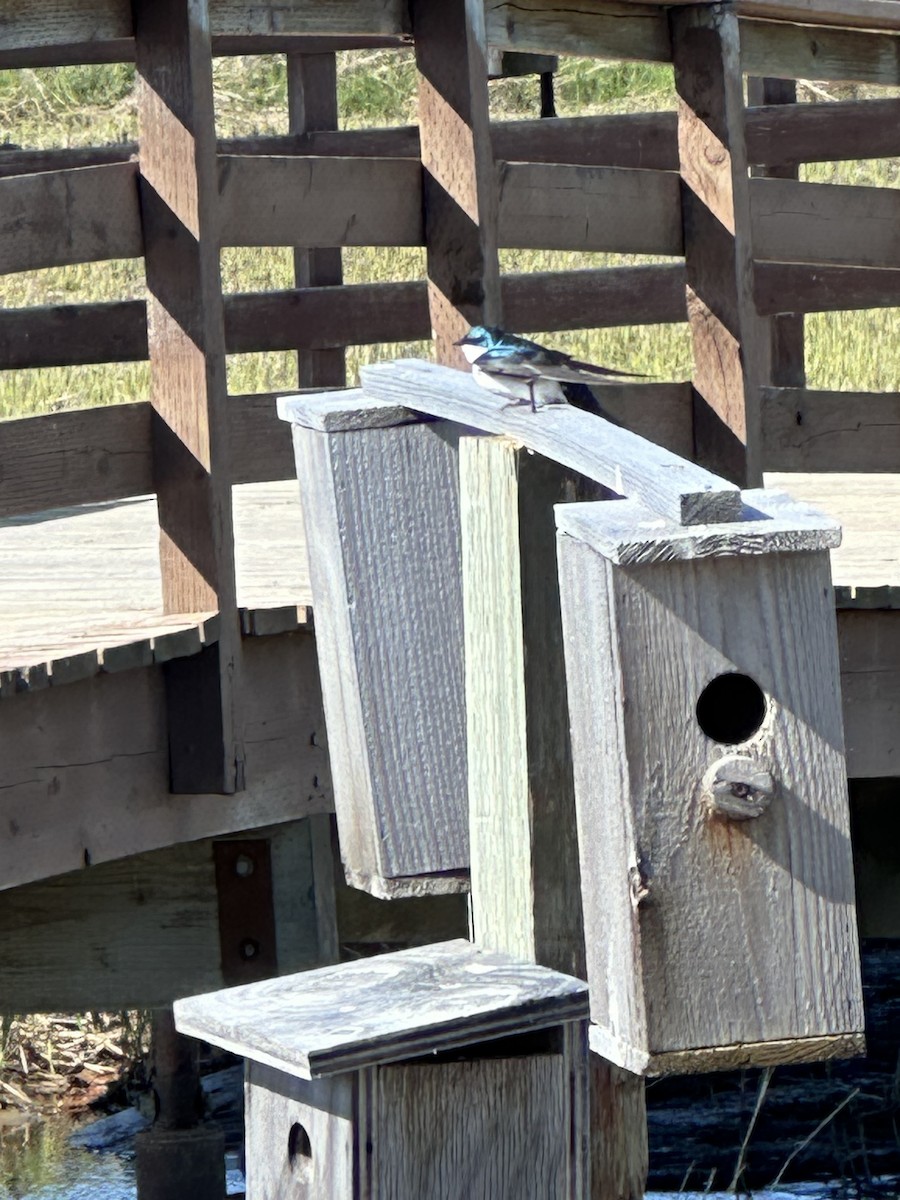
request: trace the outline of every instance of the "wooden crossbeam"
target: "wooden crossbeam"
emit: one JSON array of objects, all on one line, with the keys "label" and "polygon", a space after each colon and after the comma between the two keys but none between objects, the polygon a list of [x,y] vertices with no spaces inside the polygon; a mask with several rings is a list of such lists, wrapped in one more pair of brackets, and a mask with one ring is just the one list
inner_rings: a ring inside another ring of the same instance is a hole
[{"label": "wooden crossbeam", "polygon": [[897,438],[900,431],[900,393],[862,393],[842,391],[820,391],[786,387],[768,387],[762,391],[762,407],[765,468],[772,471],[813,472],[895,472],[897,464]]}]

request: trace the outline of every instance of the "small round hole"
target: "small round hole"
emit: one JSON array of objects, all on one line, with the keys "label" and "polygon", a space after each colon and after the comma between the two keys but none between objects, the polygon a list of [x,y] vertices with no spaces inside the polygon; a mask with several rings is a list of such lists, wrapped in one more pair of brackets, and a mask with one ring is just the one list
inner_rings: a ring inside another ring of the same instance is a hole
[{"label": "small round hole", "polygon": [[288,1154],[289,1164],[292,1171],[306,1176],[311,1168],[312,1150],[309,1136],[303,1125],[294,1122],[290,1130],[288,1140]]},{"label": "small round hole", "polygon": [[702,731],[713,740],[721,744],[732,745],[745,741],[758,731],[764,720],[767,706],[765,695],[757,683],[747,675],[735,672],[717,676],[703,690],[696,705],[696,716]]}]

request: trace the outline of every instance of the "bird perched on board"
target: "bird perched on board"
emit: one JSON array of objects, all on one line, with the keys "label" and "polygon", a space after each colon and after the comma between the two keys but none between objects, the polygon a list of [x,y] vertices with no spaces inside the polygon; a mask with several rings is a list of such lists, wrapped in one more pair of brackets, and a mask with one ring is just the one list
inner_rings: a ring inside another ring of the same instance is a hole
[{"label": "bird perched on board", "polygon": [[591,389],[591,384],[621,378],[645,378],[640,375],[593,365],[495,327],[473,326],[464,337],[456,342],[471,366],[474,381],[493,393],[512,397],[515,404],[530,404],[533,412],[546,405],[569,404],[617,423],[603,409]]}]

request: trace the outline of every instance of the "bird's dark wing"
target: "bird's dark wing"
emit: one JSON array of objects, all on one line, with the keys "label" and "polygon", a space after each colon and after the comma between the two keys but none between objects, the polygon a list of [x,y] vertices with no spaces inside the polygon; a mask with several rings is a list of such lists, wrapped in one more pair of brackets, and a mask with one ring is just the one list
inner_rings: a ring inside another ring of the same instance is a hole
[{"label": "bird's dark wing", "polygon": [[476,359],[473,365],[494,375],[523,379],[548,377],[542,364],[528,351],[495,348],[485,352]]},{"label": "bird's dark wing", "polygon": [[562,387],[566,399],[571,406],[601,417],[613,424],[621,427],[621,422],[609,414],[603,407],[590,387],[583,383],[564,383]]}]

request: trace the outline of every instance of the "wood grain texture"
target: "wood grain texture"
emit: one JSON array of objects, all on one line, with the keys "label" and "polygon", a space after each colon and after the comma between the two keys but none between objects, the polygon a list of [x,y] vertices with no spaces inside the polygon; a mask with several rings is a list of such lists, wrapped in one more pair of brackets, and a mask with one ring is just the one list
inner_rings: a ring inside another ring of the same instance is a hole
[{"label": "wood grain texture", "polygon": [[765,467],[773,471],[874,472],[895,473],[897,466],[898,434],[900,430],[900,394],[814,391],[798,388],[766,388],[762,394]]},{"label": "wood grain texture", "polygon": [[751,200],[754,252],[758,258],[797,262],[821,262],[896,269],[900,264],[900,240],[896,232],[900,201],[893,188],[837,186],[775,179],[756,179],[751,181]]},{"label": "wood grain texture", "polygon": [[[217,908],[211,840],[207,839],[106,863],[0,893],[0,945],[2,949],[2,1006],[5,1013],[28,1011],[81,1011],[96,1003],[112,1010],[143,1005],[169,1005],[177,995],[223,986],[219,949]],[[282,972],[298,971],[327,961],[318,944],[318,896],[315,892],[309,821],[290,823],[270,830],[276,909],[276,935]]]},{"label": "wood grain texture", "polygon": [[441,363],[461,367],[465,360],[454,343],[474,324],[502,325],[498,244],[498,195],[489,125],[487,41],[483,0],[447,0],[439,6],[426,0],[412,0],[411,13],[418,78],[418,106],[422,178],[422,196],[429,312],[436,357]]},{"label": "wood grain texture", "polygon": [[[344,866],[361,882],[457,872],[467,867],[465,724],[456,432],[446,425],[427,423],[326,434],[293,427],[310,556],[310,576],[317,617],[317,638]],[[417,615],[413,624],[396,621],[392,614],[407,609]]]},{"label": "wood grain texture", "polygon": [[861,144],[872,157],[895,156],[900,150],[900,135],[897,128],[899,101],[895,97],[881,100],[871,99],[830,103],[759,103],[751,99],[745,118],[745,135],[748,157],[752,162],[774,167],[793,166],[803,162],[854,159],[859,155]]},{"label": "wood grain texture", "polygon": [[9,516],[48,508],[113,500],[153,491],[149,404],[138,403],[18,419],[0,423],[2,462],[0,469],[0,515]]},{"label": "wood grain texture", "polygon": [[483,390],[469,378],[425,362],[403,360],[362,369],[363,386],[367,395],[401,404],[484,431],[503,434],[621,494],[638,496],[651,508],[684,524],[730,519],[739,513],[740,498],[735,486],[595,416],[567,406],[547,406],[534,413],[518,406],[510,407],[502,397]]},{"label": "wood grain texture", "polygon": [[664,15],[654,6],[615,2],[598,4],[588,0],[578,0],[562,5],[556,0],[527,0],[513,4],[507,0],[486,0],[486,18],[489,44],[499,49],[540,53],[584,55],[602,58],[665,62],[671,59],[669,34]]},{"label": "wood grain texture", "polygon": [[891,85],[896,85],[899,40],[896,35],[851,29],[808,27],[803,25],[750,19],[741,22],[741,66],[747,74],[794,79],[803,78],[827,81],[849,81]]},{"label": "wood grain texture", "polygon": [[841,0],[840,4],[832,0],[737,0],[735,7],[742,16],[780,21],[843,27],[858,27],[870,30],[878,29],[900,32],[900,15],[892,2],[883,0]]},{"label": "wood grain texture", "polygon": [[607,494],[602,488],[503,438],[464,438],[460,450],[460,501],[464,608],[472,918],[478,943],[579,976],[584,976],[584,945],[581,915],[575,811],[556,572],[553,504],[575,499],[598,499]]},{"label": "wood grain texture", "polygon": [[147,358],[146,305],[142,300],[6,309],[0,312],[0,369],[61,366],[87,363],[132,361]]},{"label": "wood grain texture", "polygon": [[583,1019],[587,1005],[587,985],[572,978],[459,940],[372,957],[278,980],[270,980],[178,1001],[175,1007],[177,1029],[262,1063],[308,1079],[466,1046],[477,1042]]},{"label": "wood grain texture", "polygon": [[[356,1147],[359,1143],[359,1124],[366,1120],[357,1110],[358,1080],[351,1074],[309,1081],[252,1061],[246,1064],[245,1105],[246,1192],[257,1200],[279,1200],[293,1194],[311,1200],[328,1197],[337,1200],[353,1200],[359,1193],[353,1189],[358,1170]],[[311,1154],[291,1153],[291,1132],[298,1124],[309,1138]]]},{"label": "wood grain texture", "polygon": [[159,667],[123,671],[2,700],[3,734],[18,746],[17,756],[0,769],[0,812],[6,834],[0,847],[0,887],[7,888],[97,864],[183,842],[277,823],[332,809],[332,803],[313,638],[306,632],[275,638],[249,639],[245,647],[246,685],[245,791],[232,801],[217,794],[171,797],[163,686]]},{"label": "wood grain texture", "polygon": [[143,251],[135,163],[126,162],[78,169],[10,177],[0,180],[0,274],[96,261],[140,256]]},{"label": "wood grain texture", "polygon": [[372,1086],[374,1111],[372,1185],[370,1196],[406,1200],[440,1196],[444,1200],[543,1200],[550,1196],[565,1200],[585,1196],[571,1153],[573,1072],[564,1055],[546,1053],[437,1063],[425,1061],[378,1068]]},{"label": "wood grain texture", "polygon": [[725,555],[752,555],[832,549],[840,543],[841,530],[838,522],[809,505],[794,501],[785,494],[763,489],[743,491],[743,519],[727,524],[685,527],[665,522],[638,502],[628,499],[609,506],[578,503],[557,510],[557,527],[566,534],[588,543],[610,561],[625,566],[636,566]]},{"label": "wood grain texture", "polygon": [[900,270],[890,268],[768,262],[757,261],[754,265],[754,298],[760,315],[789,311],[802,312],[837,311],[881,307],[896,307],[900,301]]},{"label": "wood grain texture", "polygon": [[744,143],[744,107],[737,17],[732,12],[678,7],[669,14],[678,105],[678,131],[688,310],[694,357],[693,381],[697,399],[695,418],[695,449],[698,460],[747,487],[761,484],[761,433],[758,388],[770,380],[770,341],[766,324],[757,314],[752,295],[754,247],[751,243],[751,212],[746,149]]},{"label": "wood grain texture", "polygon": [[674,173],[538,163],[502,163],[498,166],[500,203],[499,242],[503,247],[579,250],[678,255],[683,252],[678,180]]},{"label": "wood grain texture", "polygon": [[[663,567],[616,568],[582,541],[560,537],[560,581],[577,798],[592,1018],[604,1033],[602,1053],[635,1070],[654,1053],[764,1041],[854,1034],[863,1028],[836,650],[827,557],[822,552],[709,559]],[[772,765],[781,794],[763,818],[738,824],[707,819],[697,799],[700,776],[722,749],[703,733],[695,713],[697,698],[712,678],[737,670],[757,681],[768,705],[762,725],[745,750]],[[647,725],[650,712],[660,714],[661,724]],[[622,972],[622,961],[634,962],[634,972]]]},{"label": "wood grain texture", "polygon": [[223,245],[295,245],[300,237],[309,248],[351,245],[423,245],[421,171],[417,161],[405,158],[309,157],[259,157],[224,155],[218,157],[219,189],[221,197],[221,236]]},{"label": "wood grain texture", "polygon": [[852,778],[896,777],[900,768],[900,746],[895,732],[900,711],[900,625],[895,611],[862,611],[838,612],[838,623],[841,681],[844,709],[848,775]]},{"label": "wood grain texture", "polygon": [[650,1076],[703,1073],[715,1070],[733,1070],[821,1062],[839,1058],[847,1058],[866,1055],[866,1036],[860,1032],[842,1035],[768,1041],[720,1047],[709,1047],[696,1051],[681,1051],[651,1056],[647,1072]]}]

